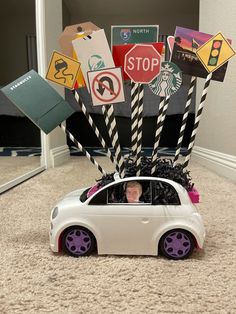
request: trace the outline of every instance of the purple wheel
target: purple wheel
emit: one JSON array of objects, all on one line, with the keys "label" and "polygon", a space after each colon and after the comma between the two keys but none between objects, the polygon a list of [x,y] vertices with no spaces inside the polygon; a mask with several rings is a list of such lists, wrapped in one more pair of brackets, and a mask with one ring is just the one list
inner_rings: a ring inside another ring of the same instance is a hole
[{"label": "purple wheel", "polygon": [[90,255],[94,250],[95,246],[95,242],[94,237],[91,232],[84,228],[80,227],[73,227],[69,229],[68,229],[64,232],[62,240],[64,249],[69,255],[77,257],[81,256]]},{"label": "purple wheel", "polygon": [[192,235],[188,232],[184,230],[180,230],[175,229],[177,230],[172,230],[163,235],[160,241],[160,245],[159,247],[162,254],[166,257],[170,259],[176,259],[174,260],[182,259],[186,258],[191,255],[194,249],[194,243]]}]

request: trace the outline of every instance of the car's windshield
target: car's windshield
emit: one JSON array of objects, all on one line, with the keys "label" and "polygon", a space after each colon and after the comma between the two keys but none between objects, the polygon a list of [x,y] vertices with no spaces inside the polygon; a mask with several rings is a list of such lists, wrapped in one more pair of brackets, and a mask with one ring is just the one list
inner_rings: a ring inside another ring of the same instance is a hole
[{"label": "car's windshield", "polygon": [[81,194],[80,199],[81,202],[85,202],[88,198],[87,194],[90,189],[89,187],[88,189],[84,190],[85,191]]},{"label": "car's windshield", "polygon": [[84,202],[91,196],[100,189],[102,188],[102,185],[98,183],[95,184],[95,185],[87,189],[81,194],[80,199],[81,202]]}]

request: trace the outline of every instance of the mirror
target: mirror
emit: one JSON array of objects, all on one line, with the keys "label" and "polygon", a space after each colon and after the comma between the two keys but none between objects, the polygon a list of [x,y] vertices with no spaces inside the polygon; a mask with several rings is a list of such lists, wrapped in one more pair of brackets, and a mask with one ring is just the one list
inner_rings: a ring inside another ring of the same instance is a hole
[{"label": "mirror", "polygon": [[[34,1],[23,0],[19,2],[12,0],[0,3],[0,30],[2,46],[0,52],[0,67],[1,71],[0,82],[0,88],[10,83],[27,72],[32,69],[37,70],[36,33],[35,18],[35,5]],[[11,182],[12,186],[14,180],[19,184],[19,178],[28,174],[41,166],[40,161],[41,149],[40,130],[0,92],[0,193],[7,183]]]}]

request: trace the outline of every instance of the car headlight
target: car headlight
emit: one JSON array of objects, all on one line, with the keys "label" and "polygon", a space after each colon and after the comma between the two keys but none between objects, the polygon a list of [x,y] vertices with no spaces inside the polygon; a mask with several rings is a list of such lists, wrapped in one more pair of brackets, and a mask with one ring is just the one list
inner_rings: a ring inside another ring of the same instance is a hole
[{"label": "car headlight", "polygon": [[52,215],[52,219],[55,219],[58,214],[58,207],[55,207],[53,210]]}]

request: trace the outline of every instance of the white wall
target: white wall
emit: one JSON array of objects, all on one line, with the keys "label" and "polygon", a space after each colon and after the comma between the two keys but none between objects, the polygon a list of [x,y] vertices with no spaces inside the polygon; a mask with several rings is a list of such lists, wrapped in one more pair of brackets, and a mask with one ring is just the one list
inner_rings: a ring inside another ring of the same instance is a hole
[{"label": "white wall", "polygon": [[[45,1],[46,23],[46,46],[47,60],[47,64],[49,64],[52,53],[55,50],[60,51],[59,42],[58,44],[58,39],[61,34],[63,30],[62,23],[62,0],[51,0],[49,1]],[[51,142],[50,149],[61,146],[65,145],[65,135],[59,127],[50,133],[51,138]],[[64,88],[52,82],[50,82],[54,89],[56,89],[64,98]]]},{"label": "white wall", "polygon": [[[62,0],[52,0],[48,1],[44,0],[36,0],[37,39],[39,68],[39,72],[44,78],[46,73],[47,69],[53,50],[59,50],[58,38],[62,31]],[[55,130],[53,130],[47,137],[42,131],[42,145],[44,160],[47,167],[55,166],[60,164],[68,160],[70,156],[68,147],[66,143],[66,136],[58,126]],[[64,95],[64,90],[56,84],[49,82],[61,95]]]},{"label": "white wall", "polygon": [[[194,151],[197,159],[202,163],[210,167],[219,173],[236,180],[236,94],[235,90],[236,84],[236,57],[234,56],[229,62],[224,82],[218,82],[212,81],[209,89],[203,114],[196,139],[196,145]],[[230,0],[226,1],[222,0],[200,0],[200,11],[199,30],[213,35],[221,31],[225,37],[233,40],[232,46],[236,49],[236,0]],[[198,104],[201,94],[204,80],[199,78],[198,91]],[[228,161],[225,164],[224,160]],[[221,168],[225,167],[228,169]]]}]

